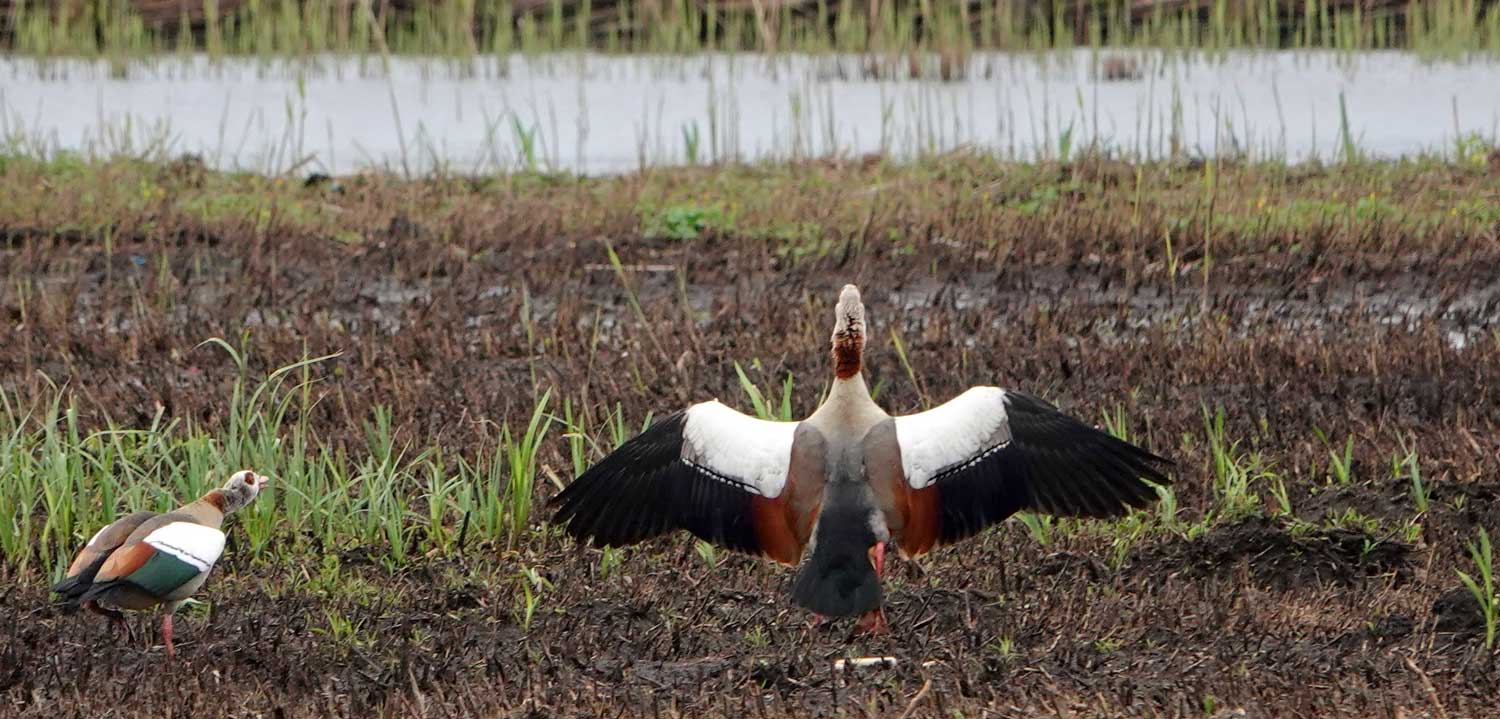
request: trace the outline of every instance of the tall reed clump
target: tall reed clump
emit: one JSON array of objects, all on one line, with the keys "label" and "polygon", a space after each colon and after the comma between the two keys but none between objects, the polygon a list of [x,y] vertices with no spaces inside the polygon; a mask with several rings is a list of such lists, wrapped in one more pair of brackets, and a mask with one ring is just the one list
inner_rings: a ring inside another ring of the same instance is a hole
[{"label": "tall reed clump", "polygon": [[527,52],[587,49],[610,52],[688,53],[705,51],[814,52],[863,52],[890,57],[889,68],[906,67],[948,78],[961,74],[965,59],[973,50],[1039,50],[1081,47],[1242,48],[1409,49],[1448,56],[1500,51],[1500,15],[1480,0],[1439,0],[1367,8],[1365,3],[1339,0],[1213,0],[1209,2],[1144,4],[1123,0],[1052,4],[1051,13],[1028,3],[932,2],[928,0],[824,0],[796,5],[718,0],[446,0],[376,3],[372,0],[328,0],[162,3],[138,3],[131,0],[82,0],[72,3],[31,2],[10,2],[8,17],[0,18],[0,48],[36,57],[77,56],[109,58],[113,62],[156,54],[202,51],[214,56],[307,57],[325,53],[358,54],[400,53],[459,58]]},{"label": "tall reed clump", "polygon": [[[302,521],[307,511],[320,509],[317,498],[325,498],[333,491],[327,471],[313,466],[307,458],[315,443],[307,423],[310,412],[315,403],[313,366],[337,358],[338,354],[306,358],[274,370],[257,382],[251,378],[246,353],[221,338],[212,338],[202,344],[222,349],[235,367],[236,375],[227,404],[226,426],[217,435],[217,457],[213,456],[214,440],[200,432],[191,432],[187,440],[204,446],[180,477],[179,496],[193,496],[211,488],[204,485],[210,473],[243,467],[299,478],[299,482],[286,484],[287,508],[293,511],[293,521]],[[269,542],[277,519],[273,510],[274,502],[260,501],[238,514],[238,521],[246,527],[253,549],[259,553]]]},{"label": "tall reed clump", "polygon": [[93,532],[124,514],[139,510],[168,511],[203,494],[237,469],[249,467],[274,478],[258,501],[232,517],[227,529],[241,537],[239,546],[255,557],[319,548],[360,547],[390,566],[399,566],[423,552],[452,552],[468,542],[502,542],[515,549],[530,528],[539,456],[549,430],[552,389],[542,392],[517,430],[503,418],[490,448],[473,457],[443,447],[421,446],[405,438],[391,409],[377,406],[361,423],[363,443],[349,448],[318,437],[308,422],[323,395],[317,389],[321,369],[338,355],[308,357],[256,377],[246,350],[219,338],[203,343],[222,350],[235,369],[220,418],[210,427],[166,417],[161,409],[146,427],[124,428],[107,420],[104,429],[86,431],[76,396],[59,390],[50,401],[27,408],[12,394],[0,391],[0,530],[0,573],[59,578],[72,554]]}]

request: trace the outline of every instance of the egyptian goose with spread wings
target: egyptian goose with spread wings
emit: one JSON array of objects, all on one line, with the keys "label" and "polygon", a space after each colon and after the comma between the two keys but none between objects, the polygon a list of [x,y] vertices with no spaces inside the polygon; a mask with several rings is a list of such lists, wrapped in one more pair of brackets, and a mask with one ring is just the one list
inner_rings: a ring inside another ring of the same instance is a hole
[{"label": "egyptian goose with spread wings", "polygon": [[172,615],[181,603],[201,588],[225,548],[226,538],[221,528],[225,516],[252,502],[270,479],[247,469],[233,474],[222,488],[210,491],[195,501],[166,514],[145,511],[132,513],[99,530],[78,553],[68,569],[67,577],[52,588],[67,607],[83,607],[109,618],[113,623],[124,624],[122,610],[145,610],[164,605],[162,632],[167,657],[174,656]]},{"label": "egyptian goose with spread wings", "polygon": [[583,473],[554,499],[555,518],[573,536],[601,546],[628,546],[681,528],[713,544],[796,566],[811,548],[791,590],[797,603],[821,615],[861,616],[861,629],[883,630],[881,577],[886,543],[894,542],[907,557],[965,539],[1021,510],[1073,517],[1113,517],[1147,505],[1158,496],[1150,482],[1167,485],[1167,460],[1063,414],[1036,397],[994,387],[976,387],[929,411],[892,418],[872,400],[861,373],[866,321],[858,288],[847,284],[839,295],[832,344],[835,379],[825,401],[809,418],[799,422],[765,422],[710,400],[663,418]]}]

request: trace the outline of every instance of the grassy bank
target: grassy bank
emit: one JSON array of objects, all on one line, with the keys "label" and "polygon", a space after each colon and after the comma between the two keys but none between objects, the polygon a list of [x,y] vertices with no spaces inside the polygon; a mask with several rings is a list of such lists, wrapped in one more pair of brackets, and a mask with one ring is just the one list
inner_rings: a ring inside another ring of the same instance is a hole
[{"label": "grassy bank", "polygon": [[[214,173],[196,163],[6,158],[0,168],[0,472],[0,576],[16,586],[0,603],[10,636],[0,654],[0,690],[23,715],[52,712],[78,673],[34,671],[55,655],[62,666],[141,672],[160,658],[86,620],[45,609],[45,586],[97,525],[134,508],[166,508],[246,464],[277,478],[268,493],[230,523],[227,558],[179,629],[185,661],[222,670],[225,683],[201,694],[110,682],[75,706],[85,712],[121,702],[148,709],[209,700],[292,715],[416,715],[435,703],[491,713],[653,711],[642,681],[674,697],[664,714],[803,716],[828,710],[832,691],[877,713],[913,703],[971,714],[1066,701],[1082,716],[1149,710],[1208,716],[1225,707],[1363,717],[1376,705],[1477,715],[1487,708],[1498,664],[1476,596],[1491,596],[1482,537],[1500,522],[1500,359],[1494,279],[1500,272],[1500,191],[1486,157],[1320,165],[1076,162],[1022,165],[954,154],[903,165],[872,158],[787,165],[678,168],[596,180],[536,173],[407,181],[372,174],[321,181]],[[1023,388],[1178,462],[1159,505],[1114,523],[1024,518],[891,572],[892,638],[850,641],[844,629],[812,629],[784,600],[788,572],[676,537],[617,552],[578,548],[545,523],[547,497],[654,416],[711,396],[761,416],[802,416],[827,387],[827,321],[838,286],[860,283],[872,316],[868,378],[881,405],[902,414],[938,403],[977,382]],[[882,674],[833,673],[830,662],[849,653],[898,656],[898,668]],[[1364,695],[1328,690],[1377,676]]]},{"label": "grassy bank", "polygon": [[[181,238],[238,243],[284,238],[333,241],[355,249],[394,231],[476,255],[519,238],[542,240],[549,232],[581,242],[624,241],[728,242],[782,262],[858,251],[913,253],[934,236],[956,238],[983,251],[1056,253],[1060,248],[1108,254],[1129,275],[1166,270],[1172,281],[1187,282],[1183,257],[1204,255],[1233,264],[1270,253],[1303,253],[1326,247],[1378,266],[1408,250],[1473,252],[1492,238],[1500,211],[1493,179],[1500,170],[1500,152],[1477,139],[1444,158],[1295,164],[1197,160],[1134,164],[1081,153],[1072,161],[1022,165],[959,152],[901,165],[876,156],[785,164],[671,168],[598,179],[534,172],[482,177],[452,176],[410,181],[376,173],[332,179],[214,173],[190,155],[171,162],[115,161],[92,163],[65,152],[50,158],[0,155],[0,179],[7,194],[0,221],[13,239],[58,238],[107,249],[120,244]],[[1047,235],[1068,232],[1068,245]]]}]

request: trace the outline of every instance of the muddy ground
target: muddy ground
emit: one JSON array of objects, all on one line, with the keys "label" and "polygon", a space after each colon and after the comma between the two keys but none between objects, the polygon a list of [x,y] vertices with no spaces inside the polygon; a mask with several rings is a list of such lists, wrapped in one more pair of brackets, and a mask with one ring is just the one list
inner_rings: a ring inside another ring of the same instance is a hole
[{"label": "muddy ground", "polygon": [[[1482,626],[1456,575],[1480,526],[1500,532],[1500,250],[1492,241],[1389,245],[1299,237],[1317,251],[1246,245],[1216,261],[1203,281],[1203,243],[1181,238],[1175,279],[1160,249],[1113,255],[1095,229],[1062,213],[972,242],[907,224],[906,243],[833,242],[827,252],[789,258],[768,241],[716,234],[694,242],[650,238],[612,214],[587,231],[527,220],[525,201],[480,215],[410,216],[391,210],[357,243],[297,232],[154,231],[105,244],[37,226],[0,228],[7,279],[0,332],[0,382],[22,398],[46,398],[52,383],[69,385],[92,422],[147,425],[157,411],[211,425],[221,419],[233,367],[202,339],[247,336],[257,372],[328,351],[314,423],[322,440],[355,444],[373,405],[390,405],[403,438],[464,449],[480,441],[485,422],[524,418],[539,387],[557,386],[598,417],[618,402],[633,419],[713,396],[747,408],[732,366],[737,361],[767,390],[793,372],[798,413],[811,410],[824,383],[831,302],[845,281],[862,285],[872,319],[867,377],[893,413],[940,401],[977,382],[1027,389],[1092,422],[1120,407],[1142,443],[1173,457],[1182,525],[1122,543],[1117,526],[1066,523],[1044,547],[1016,521],[913,563],[896,561],[887,584],[891,635],[856,638],[849,622],[818,626],[788,602],[789,570],[722,553],[711,568],[682,535],[634,549],[605,577],[598,556],[544,530],[518,550],[472,542],[457,556],[432,556],[395,571],[351,545],[254,564],[231,547],[197,607],[178,618],[179,658],[165,661],[142,617],[133,640],[112,635],[100,620],[50,608],[39,573],[6,571],[0,606],[0,716],[1030,716],[1499,717],[1497,653],[1482,648]],[[1261,507],[1250,515],[1203,522],[1215,509],[1203,408],[1224,407],[1228,437],[1261,456],[1286,485],[1294,515],[1277,517],[1268,481],[1254,487]],[[1421,517],[1390,461],[1402,438],[1418,447],[1432,505]],[[524,564],[550,581],[528,628],[520,618],[516,574]],[[1334,483],[1319,434],[1356,440],[1351,482]],[[564,445],[554,436],[540,460],[551,474],[569,474]],[[889,655],[894,665],[835,671],[837,658]],[[620,254],[625,282],[611,266],[604,239]],[[320,582],[332,561],[340,580]]]}]

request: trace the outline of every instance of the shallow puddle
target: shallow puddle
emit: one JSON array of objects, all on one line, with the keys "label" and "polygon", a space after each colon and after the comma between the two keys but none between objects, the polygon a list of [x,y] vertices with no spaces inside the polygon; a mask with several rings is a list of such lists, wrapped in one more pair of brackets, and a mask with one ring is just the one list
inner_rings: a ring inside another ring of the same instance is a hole
[{"label": "shallow puddle", "polygon": [[900,157],[970,146],[1017,159],[1068,156],[1091,146],[1134,157],[1241,155],[1286,159],[1335,158],[1350,150],[1373,157],[1456,152],[1456,138],[1474,133],[1492,139],[1500,123],[1496,61],[1436,62],[1407,53],[1252,52],[1194,53],[1079,51],[1049,54],[975,54],[955,81],[912,80],[912,61],[801,55],[614,56],[579,54],[490,57],[464,63],[440,59],[393,59],[387,76],[377,60],[324,57],[302,62],[165,57],[133,63],[120,77],[103,62],[0,59],[0,134],[34,150],[127,153],[198,154],[215,167],[277,173],[293,170],[344,173],[371,166],[414,173],[443,169],[480,172],[529,168],[612,174],[651,165],[881,153]]}]

